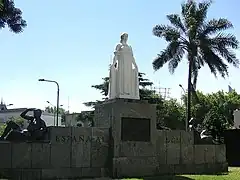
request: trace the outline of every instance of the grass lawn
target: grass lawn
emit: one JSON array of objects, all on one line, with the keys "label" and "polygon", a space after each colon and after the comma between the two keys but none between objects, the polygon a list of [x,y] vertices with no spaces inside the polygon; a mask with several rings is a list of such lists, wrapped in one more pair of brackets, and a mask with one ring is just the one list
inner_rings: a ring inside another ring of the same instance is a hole
[{"label": "grass lawn", "polygon": [[[228,174],[220,175],[188,175],[170,176],[163,176],[147,178],[141,179],[143,180],[240,180],[240,168],[229,167],[229,172]],[[132,178],[131,180],[140,180],[140,179],[136,179]]]}]

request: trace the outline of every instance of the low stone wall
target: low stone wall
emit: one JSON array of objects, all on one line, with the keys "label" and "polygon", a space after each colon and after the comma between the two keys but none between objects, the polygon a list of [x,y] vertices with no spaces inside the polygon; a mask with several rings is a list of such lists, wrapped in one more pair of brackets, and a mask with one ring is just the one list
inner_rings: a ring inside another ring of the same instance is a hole
[{"label": "low stone wall", "polygon": [[158,131],[158,136],[157,140],[156,145],[151,143],[141,142],[121,142],[117,149],[113,160],[114,170],[113,175],[116,177],[134,177],[149,176],[167,174],[203,174],[224,172],[228,172],[228,165],[226,161],[226,154],[225,145],[194,145],[194,139],[192,132],[178,131]]},{"label": "low stone wall", "polygon": [[2,156],[0,163],[1,174],[12,175],[11,178],[18,177],[18,179],[40,179],[63,178],[95,177],[100,177],[106,174],[108,153],[108,137],[109,132],[108,128],[77,128],[50,127],[50,143],[20,143],[0,142],[0,152]]},{"label": "low stone wall", "polygon": [[24,180],[31,179],[44,179],[94,177],[110,176],[115,177],[138,177],[159,175],[166,174],[201,174],[221,172],[227,172],[228,166],[226,162],[226,155],[225,145],[194,145],[193,135],[191,132],[179,131],[156,131],[157,138],[155,142],[132,142],[128,141],[112,142],[110,137],[108,128],[92,128],[70,127],[66,128],[60,127],[50,127],[50,133],[49,135],[50,143],[20,143],[0,142],[0,149],[1,156],[0,167],[0,174],[11,175],[11,179],[15,178]]}]

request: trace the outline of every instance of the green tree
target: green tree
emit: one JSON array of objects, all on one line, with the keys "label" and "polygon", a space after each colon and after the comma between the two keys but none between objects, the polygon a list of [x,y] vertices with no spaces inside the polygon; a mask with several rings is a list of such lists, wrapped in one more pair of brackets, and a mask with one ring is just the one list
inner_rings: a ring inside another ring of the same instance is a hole
[{"label": "green tree", "polygon": [[1,0],[0,3],[0,29],[4,28],[7,26],[9,27],[11,31],[15,33],[19,33],[23,31],[23,30],[27,25],[26,21],[22,19],[22,11],[18,8],[16,8],[13,0]]},{"label": "green tree", "polygon": [[9,118],[8,121],[13,121],[17,124],[22,128],[24,127],[24,123],[26,120],[19,116],[20,117],[15,117],[13,116]]},{"label": "green tree", "polygon": [[[18,124],[22,129],[24,126],[25,119],[24,119],[20,117],[21,116],[17,117],[11,116],[13,117],[8,118],[8,121],[13,121]],[[0,126],[0,134],[1,136],[3,132],[6,127],[6,123],[2,123]]]},{"label": "green tree", "polygon": [[2,132],[3,134],[5,127],[6,129],[6,123],[2,124],[0,124],[0,135],[2,135]]},{"label": "green tree", "polygon": [[79,113],[77,117],[76,116],[76,121],[78,122],[80,121],[84,123],[87,122],[89,127],[93,127],[94,125],[94,120],[93,122],[94,118],[94,111],[88,111],[86,112],[87,111]]},{"label": "green tree", "polygon": [[202,124],[205,127],[212,132],[214,136],[220,136],[223,132],[224,130],[233,126],[234,122],[233,112],[240,107],[240,93],[239,95],[236,91],[225,93],[227,92],[219,91],[214,93],[208,94],[204,94],[201,92],[197,91],[198,101],[193,100],[192,98],[192,104],[193,106],[191,108],[192,116],[195,120],[196,118],[196,123]]},{"label": "green tree", "polygon": [[157,104],[157,126],[163,126],[167,127],[171,129],[184,129],[185,125],[186,114],[186,110],[183,106],[178,103],[176,99],[171,99],[169,100],[164,100],[160,103]]},{"label": "green tree", "polygon": [[[140,73],[138,74],[139,78],[139,89],[140,99],[144,100],[148,100],[151,103],[156,103],[159,101],[161,101],[161,98],[157,95],[156,95],[154,90],[151,90],[146,87],[148,87],[153,85],[153,83],[148,79],[144,78],[145,74],[146,73]],[[107,99],[109,83],[109,79],[110,78],[106,77],[101,79],[103,79],[103,81],[101,84],[97,85],[94,85],[90,86],[96,89],[100,91],[103,96],[102,100],[100,101],[88,102],[84,103],[84,105],[89,106],[94,106],[99,103],[101,103],[105,100]]]},{"label": "green tree", "polygon": [[[61,117],[61,122],[63,125],[66,121],[66,117],[65,116],[67,112],[64,108],[59,107],[59,117]],[[53,106],[47,106],[46,108],[45,106],[45,111],[49,113],[55,114],[56,115],[57,110],[56,106],[52,107]]]},{"label": "green tree", "polygon": [[[57,111],[57,110],[56,106],[52,107],[53,106],[47,106],[46,108],[45,106],[45,111],[49,113],[56,113]],[[64,108],[59,107],[59,114],[64,114],[66,111]]]},{"label": "green tree", "polygon": [[[206,114],[207,112],[208,114],[209,109],[212,107],[210,102],[206,94],[201,93],[203,92],[198,91],[194,92],[196,93],[194,97],[193,95],[194,98],[191,99],[191,105],[192,103],[191,109],[191,113],[192,117],[196,120],[196,123],[202,124],[203,121]],[[183,105],[186,110],[187,102],[187,94],[186,94],[182,96],[182,100],[184,100],[184,105]],[[198,98],[195,98],[196,97]]]},{"label": "green tree", "polygon": [[164,64],[168,63],[169,72],[173,74],[186,53],[188,61],[188,121],[191,117],[190,111],[191,105],[191,89],[192,82],[195,89],[196,86],[199,69],[206,64],[216,77],[218,72],[223,78],[228,75],[228,65],[223,61],[225,60],[237,68],[240,63],[232,49],[237,49],[239,43],[234,35],[227,33],[223,33],[223,31],[233,27],[232,23],[223,18],[217,19],[207,20],[207,13],[212,1],[207,1],[198,3],[192,0],[189,0],[181,5],[181,15],[175,14],[167,15],[167,19],[170,21],[171,25],[156,25],[153,29],[153,34],[158,37],[165,39],[168,44],[164,50],[160,52],[153,62],[153,66],[154,70],[159,70]]}]

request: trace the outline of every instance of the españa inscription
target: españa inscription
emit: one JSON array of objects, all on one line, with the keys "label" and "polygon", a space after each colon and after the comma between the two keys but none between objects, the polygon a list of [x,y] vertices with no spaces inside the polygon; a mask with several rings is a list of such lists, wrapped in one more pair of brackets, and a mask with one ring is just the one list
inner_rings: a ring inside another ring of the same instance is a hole
[{"label": "espa\u00f1a inscription", "polygon": [[62,144],[71,142],[74,143],[82,143],[95,142],[100,143],[104,142],[104,137],[94,136],[56,136],[55,138],[56,142],[60,143],[64,143]]}]

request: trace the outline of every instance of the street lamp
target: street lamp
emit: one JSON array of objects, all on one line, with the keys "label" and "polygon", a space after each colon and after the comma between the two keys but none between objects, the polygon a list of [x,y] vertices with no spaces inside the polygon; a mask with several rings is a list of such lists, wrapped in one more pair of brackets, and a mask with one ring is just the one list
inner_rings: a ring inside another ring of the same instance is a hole
[{"label": "street lamp", "polygon": [[[188,113],[187,106],[187,99],[185,96],[186,108],[185,106],[186,110],[186,114],[185,125],[185,130],[188,131],[188,122],[187,111]],[[183,91],[186,97],[186,92],[182,85],[180,83],[179,86]]]},{"label": "street lamp", "polygon": [[57,86],[57,127],[58,125],[58,121],[59,107],[59,86],[58,82],[52,80],[40,79],[37,81],[42,81],[55,83]]},{"label": "street lamp", "polygon": [[[55,107],[51,102],[47,101],[45,101],[53,107],[54,121],[54,127],[55,125],[55,116],[56,114]],[[60,105],[61,108],[63,105]]]}]

